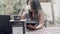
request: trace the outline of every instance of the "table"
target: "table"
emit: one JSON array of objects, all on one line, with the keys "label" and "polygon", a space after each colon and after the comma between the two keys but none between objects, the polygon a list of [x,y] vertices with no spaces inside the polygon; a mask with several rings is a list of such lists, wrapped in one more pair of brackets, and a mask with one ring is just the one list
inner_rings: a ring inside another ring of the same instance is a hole
[{"label": "table", "polygon": [[25,34],[25,23],[26,19],[22,20],[10,20],[10,22],[18,22],[23,24],[23,34]]}]

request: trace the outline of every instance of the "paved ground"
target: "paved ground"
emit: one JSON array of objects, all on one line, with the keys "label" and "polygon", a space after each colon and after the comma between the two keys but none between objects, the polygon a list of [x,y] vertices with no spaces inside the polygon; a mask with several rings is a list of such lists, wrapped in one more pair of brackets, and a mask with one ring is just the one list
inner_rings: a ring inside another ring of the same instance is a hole
[{"label": "paved ground", "polygon": [[[34,31],[30,31],[26,30],[26,34],[60,34],[60,27],[48,27],[38,30]],[[23,34],[22,29],[22,27],[13,27],[13,34]]]}]

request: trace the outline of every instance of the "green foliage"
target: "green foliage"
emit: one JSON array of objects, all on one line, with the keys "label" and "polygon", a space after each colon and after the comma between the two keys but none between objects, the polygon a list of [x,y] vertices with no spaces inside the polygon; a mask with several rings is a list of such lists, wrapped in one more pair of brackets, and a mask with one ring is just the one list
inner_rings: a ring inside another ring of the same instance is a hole
[{"label": "green foliage", "polygon": [[14,8],[14,12],[12,13],[17,14],[20,12],[21,8],[21,1],[19,1],[19,2],[15,4],[13,8]]},{"label": "green foliage", "polygon": [[[9,10],[6,8],[13,9],[9,11],[11,11],[12,12],[7,14],[14,15],[16,14],[17,15],[20,11],[22,7],[22,5],[23,5],[25,1],[26,0],[11,0],[11,2],[7,3],[8,2],[4,3],[6,2],[1,0],[0,3],[0,14],[4,13],[5,15],[4,11],[5,11]],[[23,2],[23,1],[24,1],[24,2]]]}]

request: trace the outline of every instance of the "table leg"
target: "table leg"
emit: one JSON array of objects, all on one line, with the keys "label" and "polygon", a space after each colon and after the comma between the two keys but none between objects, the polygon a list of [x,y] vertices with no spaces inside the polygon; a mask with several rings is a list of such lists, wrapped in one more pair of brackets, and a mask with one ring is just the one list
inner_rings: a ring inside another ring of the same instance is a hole
[{"label": "table leg", "polygon": [[25,25],[23,21],[23,34],[25,34]]}]

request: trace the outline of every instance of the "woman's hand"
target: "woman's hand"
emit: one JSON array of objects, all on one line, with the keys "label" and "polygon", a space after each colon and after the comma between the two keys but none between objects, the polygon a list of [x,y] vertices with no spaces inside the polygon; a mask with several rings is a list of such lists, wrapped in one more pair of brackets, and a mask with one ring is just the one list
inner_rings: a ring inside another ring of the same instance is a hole
[{"label": "woman's hand", "polygon": [[[31,24],[27,25],[27,27],[31,28],[31,29],[33,29],[33,30],[42,29],[43,26],[42,25],[39,25],[37,26],[37,25],[33,26]],[[38,27],[38,28],[37,27]]]},{"label": "woman's hand", "polygon": [[34,30],[36,30],[36,26],[37,28],[36,24],[35,26],[33,26],[30,24],[26,26]]}]

